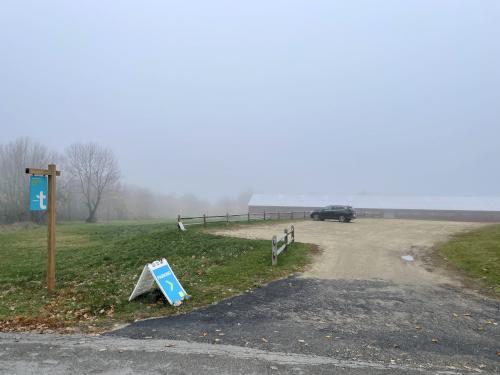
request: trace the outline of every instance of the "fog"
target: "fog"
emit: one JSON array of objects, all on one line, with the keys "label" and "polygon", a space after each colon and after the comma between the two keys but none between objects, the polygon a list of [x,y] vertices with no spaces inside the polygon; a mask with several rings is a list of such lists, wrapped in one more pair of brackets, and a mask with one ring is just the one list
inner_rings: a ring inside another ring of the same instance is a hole
[{"label": "fog", "polygon": [[499,195],[500,121],[500,7],[499,1],[270,1],[108,2],[96,1],[74,2],[4,1],[0,7],[0,144],[26,136],[61,154],[70,143],[91,141],[111,149],[119,162],[123,183],[163,194],[193,194],[201,199],[215,201],[250,191],[276,193],[356,193],[425,195]]}]

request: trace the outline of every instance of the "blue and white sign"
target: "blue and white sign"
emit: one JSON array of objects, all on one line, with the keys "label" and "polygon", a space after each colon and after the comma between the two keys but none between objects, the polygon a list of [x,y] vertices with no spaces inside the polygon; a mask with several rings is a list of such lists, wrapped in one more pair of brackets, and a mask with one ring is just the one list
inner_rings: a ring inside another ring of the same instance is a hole
[{"label": "blue and white sign", "polygon": [[47,210],[48,202],[48,180],[47,176],[30,176],[30,210],[35,211],[43,211]]},{"label": "blue and white sign", "polygon": [[141,275],[129,299],[129,301],[146,292],[153,286],[154,282],[156,283],[171,305],[178,306],[182,303],[183,300],[190,298],[182,286],[173,272],[169,264],[165,258],[160,261],[156,261],[145,266]]}]

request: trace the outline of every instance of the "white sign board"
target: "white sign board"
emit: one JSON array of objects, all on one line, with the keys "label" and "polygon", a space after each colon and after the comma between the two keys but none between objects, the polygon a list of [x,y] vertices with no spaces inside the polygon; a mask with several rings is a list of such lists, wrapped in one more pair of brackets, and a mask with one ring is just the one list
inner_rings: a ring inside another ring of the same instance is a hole
[{"label": "white sign board", "polygon": [[186,299],[191,298],[184,289],[173,272],[169,264],[165,258],[160,261],[156,261],[145,266],[137,283],[128,301],[130,301],[138,296],[147,292],[152,287],[155,282],[171,305],[178,306]]},{"label": "white sign board", "polygon": [[178,224],[178,228],[182,231],[186,231],[186,229],[182,222],[179,221]]}]

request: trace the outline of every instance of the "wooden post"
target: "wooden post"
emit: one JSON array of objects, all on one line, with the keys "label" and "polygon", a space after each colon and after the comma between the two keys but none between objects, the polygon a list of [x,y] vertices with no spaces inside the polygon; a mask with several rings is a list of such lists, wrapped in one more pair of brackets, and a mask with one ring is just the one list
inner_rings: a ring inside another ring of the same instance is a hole
[{"label": "wooden post", "polygon": [[206,214],[203,214],[203,225],[206,226]]},{"label": "wooden post", "polygon": [[304,215],[303,218],[306,219],[306,211],[304,211]]},{"label": "wooden post", "polygon": [[177,221],[180,222],[181,220],[181,216],[179,213],[177,216]]},{"label": "wooden post", "polygon": [[285,227],[284,232],[285,236],[284,237],[285,248],[284,250],[286,251],[288,247],[288,229],[286,228]]},{"label": "wooden post", "polygon": [[266,212],[264,209],[263,215],[263,219],[265,222],[266,218]]},{"label": "wooden post", "polygon": [[295,240],[294,235],[294,227],[295,226],[291,225],[291,243],[294,243]]},{"label": "wooden post", "polygon": [[250,222],[250,212],[248,212],[248,222]]},{"label": "wooden post", "polygon": [[48,169],[26,168],[25,171],[27,174],[38,175],[44,175],[48,176],[48,203],[47,207],[48,221],[48,234],[47,238],[48,252],[47,281],[47,287],[49,291],[53,291],[55,289],[56,281],[55,275],[56,265],[55,256],[56,258],[56,176],[60,176],[60,171],[57,171],[55,164],[49,164]]},{"label": "wooden post", "polygon": [[56,250],[56,164],[49,164],[48,167],[49,174],[48,175],[48,279],[47,283],[49,292],[55,289],[55,270],[56,266],[55,262]]},{"label": "wooden post", "polygon": [[272,264],[273,266],[277,265],[277,237],[275,236],[273,236],[272,241]]},{"label": "wooden post", "polygon": [[230,214],[226,213],[226,222],[229,223],[229,215]]}]

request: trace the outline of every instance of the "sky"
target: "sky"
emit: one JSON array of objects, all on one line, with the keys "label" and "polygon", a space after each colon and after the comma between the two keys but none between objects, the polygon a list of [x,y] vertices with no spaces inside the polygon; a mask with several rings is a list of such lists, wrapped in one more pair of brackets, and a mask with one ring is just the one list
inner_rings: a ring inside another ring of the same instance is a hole
[{"label": "sky", "polygon": [[500,1],[443,1],[214,1],[1,1],[0,8],[0,144],[26,135],[60,153],[72,142],[96,142],[113,150],[119,162],[125,182],[165,193],[193,193],[204,199],[216,199],[249,190],[262,193],[315,193],[423,195],[500,195]]}]

